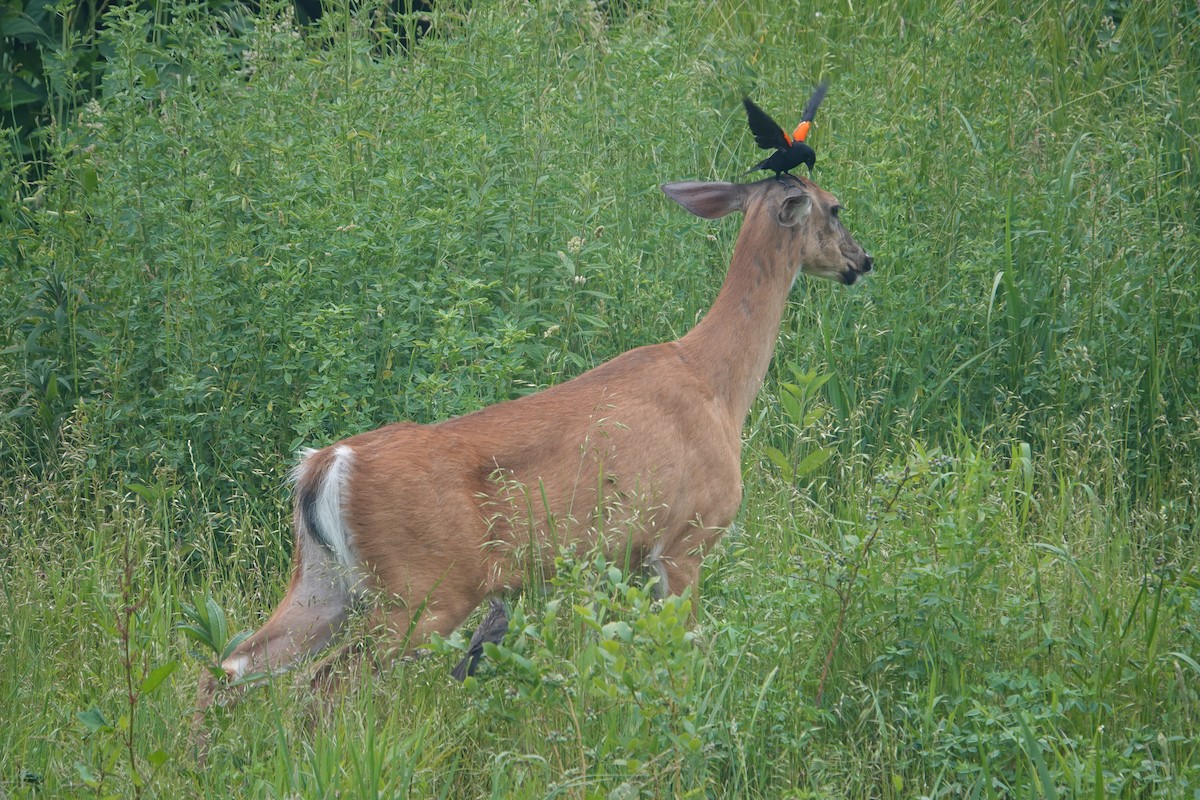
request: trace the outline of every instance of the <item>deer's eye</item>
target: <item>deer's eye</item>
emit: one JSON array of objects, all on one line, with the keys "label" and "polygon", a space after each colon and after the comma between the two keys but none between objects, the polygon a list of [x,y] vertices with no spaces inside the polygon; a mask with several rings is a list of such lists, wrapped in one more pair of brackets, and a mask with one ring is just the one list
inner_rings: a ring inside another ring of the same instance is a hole
[{"label": "deer's eye", "polygon": [[834,205],[831,209],[831,214],[834,218],[838,218],[842,209],[841,205]]}]

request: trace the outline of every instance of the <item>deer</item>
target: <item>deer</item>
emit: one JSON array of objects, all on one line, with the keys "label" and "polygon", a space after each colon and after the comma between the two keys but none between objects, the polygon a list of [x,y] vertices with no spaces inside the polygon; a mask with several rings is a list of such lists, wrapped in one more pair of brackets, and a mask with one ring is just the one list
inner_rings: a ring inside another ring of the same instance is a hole
[{"label": "deer", "polygon": [[[659,595],[697,595],[702,560],[733,521],[742,501],[741,433],[752,402],[764,383],[791,288],[800,273],[850,284],[872,269],[873,261],[842,224],[838,199],[806,178],[786,174],[752,183],[682,182],[662,184],[662,192],[696,216],[714,220],[740,210],[744,217],[724,282],[709,312],[681,339],[634,348],[561,384],[434,424],[394,423],[303,454],[292,472],[294,548],[290,586],[268,620],[221,662],[224,681],[205,674],[199,686],[195,720],[199,724],[214,701],[231,704],[238,679],[285,672],[336,643],[356,609],[364,608],[368,624],[388,645],[384,660],[411,653],[434,634],[449,636],[482,602],[553,574],[554,548],[597,548],[656,577]],[[351,641],[319,661],[311,681],[314,692],[327,690],[361,649]]]}]

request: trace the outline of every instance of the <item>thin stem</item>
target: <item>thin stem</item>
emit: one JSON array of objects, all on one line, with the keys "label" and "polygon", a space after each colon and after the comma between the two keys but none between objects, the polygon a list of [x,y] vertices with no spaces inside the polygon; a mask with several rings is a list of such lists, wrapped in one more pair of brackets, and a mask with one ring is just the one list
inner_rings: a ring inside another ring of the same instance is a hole
[{"label": "thin stem", "polygon": [[122,603],[122,617],[118,622],[122,645],[122,656],[129,707],[128,722],[124,736],[135,797],[142,797],[142,780],[137,766],[136,745],[136,711],[140,696],[140,691],[135,689],[132,647],[132,632],[133,620],[139,604],[133,600],[133,565],[131,535],[127,530],[125,538],[123,554]]},{"label": "thin stem", "polygon": [[913,476],[910,467],[906,466],[903,474],[875,525],[871,533],[863,543],[859,557],[852,565],[844,588],[838,590],[840,606],[832,640],[826,654],[815,700],[817,706],[821,705],[833,657],[840,642],[844,621],[851,603],[853,588],[863,565],[866,561],[872,546],[882,529],[883,521],[893,509],[904,486]]}]

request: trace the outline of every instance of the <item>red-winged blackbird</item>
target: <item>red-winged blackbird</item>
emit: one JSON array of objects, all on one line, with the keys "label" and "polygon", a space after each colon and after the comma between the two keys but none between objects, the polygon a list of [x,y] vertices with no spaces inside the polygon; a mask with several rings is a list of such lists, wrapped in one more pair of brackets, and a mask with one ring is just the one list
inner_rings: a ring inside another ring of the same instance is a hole
[{"label": "red-winged blackbird", "polygon": [[827,83],[822,82],[816,89],[808,102],[801,121],[793,134],[789,136],[771,117],[746,96],[743,100],[749,126],[758,147],[765,149],[776,149],[774,153],[747,172],[767,169],[774,170],[777,176],[786,173],[801,164],[806,164],[811,172],[815,163],[815,151],[804,142],[810,129],[812,120],[827,90]]},{"label": "red-winged blackbird", "polygon": [[483,654],[483,643],[490,642],[497,644],[502,642],[508,630],[509,623],[505,606],[501,599],[494,597],[490,599],[488,612],[473,635],[464,657],[450,673],[455,680],[462,682],[469,675],[473,675]]}]

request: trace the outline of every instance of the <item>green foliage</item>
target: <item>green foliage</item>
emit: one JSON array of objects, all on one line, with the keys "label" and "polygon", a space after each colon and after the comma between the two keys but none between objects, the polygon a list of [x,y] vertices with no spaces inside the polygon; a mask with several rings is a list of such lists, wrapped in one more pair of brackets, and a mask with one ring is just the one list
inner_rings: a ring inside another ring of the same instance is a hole
[{"label": "green foliage", "polygon": [[150,779],[145,773],[145,765],[155,772],[170,760],[170,754],[161,747],[147,753],[138,710],[163,685],[179,667],[179,661],[170,660],[151,669],[145,656],[145,650],[149,643],[142,629],[141,613],[145,602],[144,590],[135,585],[135,549],[131,532],[126,532],[123,544],[119,595],[112,625],[108,630],[117,647],[123,694],[124,712],[112,723],[96,705],[74,715],[87,732],[84,752],[89,754],[86,760],[75,761],[75,768],[82,783],[98,795],[104,796],[106,781],[119,780],[130,788],[134,797],[141,797]]},{"label": "green foliage", "polygon": [[[5,61],[5,80],[24,80],[50,105],[37,164],[15,131],[35,104],[10,93],[0,177],[0,635],[0,761],[8,794],[505,797],[824,797],[1191,796],[1200,784],[1200,550],[1195,533],[1200,519],[1200,301],[1193,268],[1200,259],[1200,53],[1197,9],[1167,2],[987,6],[922,0],[803,9],[755,0],[739,3],[440,2],[417,48],[358,4],[339,5],[302,33],[284,1],[236,19],[200,4],[119,4],[88,34],[100,5],[26,3],[0,23],[43,61]],[[777,359],[746,429],[743,518],[706,562],[700,597],[655,601],[648,586],[591,557],[563,554],[554,586],[513,599],[513,631],[462,691],[445,677],[460,639],[436,644],[437,655],[373,675],[323,713],[311,708],[304,678],[276,677],[217,725],[208,769],[197,769],[185,743],[194,695],[190,682],[166,679],[177,662],[211,668],[281,595],[288,557],[285,476],[294,451],[405,418],[428,423],[557,383],[629,348],[682,335],[711,304],[727,264],[736,222],[698,222],[662,199],[655,184],[674,179],[734,179],[756,157],[738,104],[742,93],[783,110],[822,77],[833,84],[814,135],[818,182],[839,196],[848,226],[877,259],[873,277],[849,289],[800,279],[782,330]]]},{"label": "green foliage", "polygon": [[[0,118],[13,134],[11,142],[15,154],[29,161],[38,173],[50,167],[42,160],[53,155],[53,147],[46,144],[58,128],[67,127],[80,105],[100,94],[104,77],[112,71],[105,62],[113,54],[103,35],[109,16],[121,7],[131,5],[147,12],[142,34],[157,43],[170,42],[175,25],[197,13],[214,15],[229,32],[235,33],[245,21],[245,4],[237,0],[204,0],[200,3],[178,4],[162,0],[13,0],[0,9]],[[143,59],[142,67],[159,72],[172,69],[173,64],[163,59]]]},{"label": "green foliage", "polygon": [[795,382],[784,381],[779,383],[778,394],[785,437],[790,440],[785,451],[773,446],[764,447],[764,455],[779,469],[784,480],[790,482],[808,477],[822,466],[834,452],[831,448],[811,445],[803,440],[811,437],[813,428],[827,412],[828,408],[818,403],[819,391],[833,376],[829,375],[817,375],[814,370],[803,370],[794,363],[788,365]]},{"label": "green foliage", "polygon": [[96,31],[109,0],[55,3],[50,0],[18,0],[0,9],[0,94],[0,110],[5,126],[15,130],[14,144],[20,156],[31,156],[37,151],[36,131],[53,120],[63,121],[80,99],[95,91],[100,71],[101,52],[96,43]]},{"label": "green foliage", "polygon": [[[180,608],[183,619],[176,627],[187,638],[203,649],[189,649],[189,655],[203,662],[206,669],[217,679],[225,680],[226,676],[220,665],[253,631],[246,631],[230,636],[224,612],[211,595],[206,595],[202,602],[197,601],[195,605],[183,603]],[[239,682],[248,683],[263,676],[255,674],[239,678]]]},{"label": "green foliage", "polygon": [[[655,600],[652,585],[638,585],[600,555],[584,560],[566,551],[556,559],[556,576],[551,582],[554,591],[531,608],[516,606],[511,617],[509,642],[484,647],[494,667],[485,678],[468,677],[465,689],[471,699],[470,723],[506,736],[549,724],[552,730],[535,733],[549,740],[563,766],[553,776],[553,782],[535,791],[588,791],[591,795],[652,793],[657,796],[684,796],[705,784],[709,731],[703,716],[708,703],[703,655],[689,626],[692,605],[690,597]],[[531,788],[508,782],[492,789],[511,797]],[[550,720],[540,716],[545,709],[557,709]]]},{"label": "green foliage", "polygon": [[99,338],[85,325],[88,317],[101,309],[88,301],[83,291],[70,285],[63,276],[52,274],[36,280],[32,290],[25,300],[26,308],[16,314],[14,336],[19,342],[1,351],[0,355],[15,356],[19,365],[15,380],[0,388],[5,400],[7,420],[15,424],[20,437],[13,451],[32,455],[31,462],[36,466],[46,463],[54,452],[61,427],[78,402],[93,394],[98,377],[94,353]]},{"label": "green foliage", "polygon": [[[1141,555],[1132,570],[1121,554],[1140,552],[1125,534],[1103,537],[1106,514],[1086,504],[1074,512],[1071,498],[1055,498],[1066,523],[1052,541],[1029,540],[1013,472],[962,441],[952,454],[928,454],[918,447],[880,472],[863,502],[840,503],[834,524],[822,523],[819,509],[780,521],[748,519],[758,552],[773,554],[744,570],[775,576],[759,589],[755,620],[771,641],[802,639],[768,663],[801,665],[797,679],[832,696],[824,729],[806,734],[808,751],[824,754],[808,763],[789,765],[806,771],[814,788],[841,786],[851,796],[869,791],[856,771],[879,769],[887,795],[903,796],[914,780],[925,792],[950,796],[1111,796],[1140,791],[1171,797],[1195,781],[1195,734],[1171,735],[1176,725],[1195,731],[1194,673],[1184,651],[1169,655],[1157,640],[1166,626],[1195,645],[1186,620],[1197,600],[1194,553],[1186,569]],[[856,760],[837,757],[839,736],[862,726],[873,742]],[[739,582],[740,565],[720,564],[716,591]],[[830,655],[829,685],[820,665]],[[1146,737],[1155,741],[1147,762]]]}]

